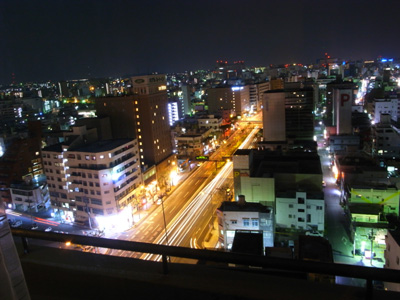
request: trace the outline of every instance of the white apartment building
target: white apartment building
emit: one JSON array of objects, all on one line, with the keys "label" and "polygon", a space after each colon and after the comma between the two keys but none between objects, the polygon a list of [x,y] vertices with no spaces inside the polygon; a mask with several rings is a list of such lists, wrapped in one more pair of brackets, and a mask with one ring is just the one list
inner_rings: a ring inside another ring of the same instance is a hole
[{"label": "white apartment building", "polygon": [[374,99],[374,102],[372,103],[371,114],[371,119],[374,124],[377,124],[381,122],[381,115],[384,114],[389,114],[393,120],[397,121],[398,113],[398,99],[390,98],[392,99]]},{"label": "white apartment building", "polygon": [[273,208],[265,206],[259,203],[250,203],[239,200],[239,202],[223,202],[217,211],[217,214],[220,234],[219,241],[225,249],[231,250],[236,230],[263,230],[263,247],[273,247],[274,243],[274,217]]},{"label": "white apartment building", "polygon": [[[386,243],[386,249],[384,253],[385,263],[384,268],[388,268],[393,269],[400,270],[400,234],[399,230],[392,231],[388,230],[385,241]],[[384,285],[388,290],[393,291],[400,292],[400,284],[396,283],[389,282],[385,282]]]},{"label": "white apartment building", "polygon": [[178,102],[176,101],[172,101],[174,102],[168,102],[168,111],[169,125],[171,126],[175,125],[173,124],[179,120]]},{"label": "white apartment building", "polygon": [[47,209],[50,207],[50,199],[48,187],[49,186],[45,183],[41,184],[12,184],[10,188],[13,209],[25,211],[38,212],[38,210],[42,208]]},{"label": "white apartment building", "polygon": [[199,118],[197,119],[198,121],[199,128],[212,129],[212,131],[215,131],[220,130],[220,127],[222,123],[222,118],[220,117],[216,117],[213,115],[208,115],[207,117],[203,118]]},{"label": "white apartment building", "polygon": [[175,137],[175,143],[177,147],[178,153],[180,155],[194,159],[197,156],[205,154],[209,147],[209,138],[211,134],[212,130],[208,129],[203,131],[199,133],[189,133],[180,135]]},{"label": "white apartment building", "polygon": [[127,209],[131,212],[126,217],[127,226],[131,225],[132,209],[136,208],[137,201],[134,191],[143,184],[137,140],[125,139],[117,139],[115,140],[99,141],[82,146],[69,149],[66,145],[56,145],[45,148],[42,151],[44,165],[50,191],[52,205],[59,213],[63,219],[73,222],[84,222],[88,221],[91,226],[96,216],[116,216]]},{"label": "white apartment building", "polygon": [[304,230],[305,232],[316,233],[322,236],[324,231],[325,219],[325,204],[323,192],[310,193],[302,192],[296,191],[298,192],[281,192],[276,194],[276,226],[280,228],[288,228],[300,230]]}]

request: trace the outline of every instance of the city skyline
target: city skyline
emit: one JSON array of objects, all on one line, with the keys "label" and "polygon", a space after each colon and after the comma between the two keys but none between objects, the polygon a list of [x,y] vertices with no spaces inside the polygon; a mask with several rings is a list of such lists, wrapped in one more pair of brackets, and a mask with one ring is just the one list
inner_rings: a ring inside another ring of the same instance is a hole
[{"label": "city skyline", "polygon": [[[203,1],[194,3],[186,1],[154,1],[150,2],[128,1],[56,1],[42,0],[33,2],[24,0],[11,1],[5,0],[0,5],[0,33],[3,43],[0,64],[0,83],[55,80],[119,76],[157,72],[169,73],[212,68],[216,60],[244,60],[247,66],[261,66],[286,63],[313,63],[327,52],[333,57],[348,59],[373,59],[381,55],[385,57],[396,57],[400,49],[400,42],[392,37],[396,28],[396,12],[400,6],[399,2],[391,0],[379,2],[373,0],[361,1],[335,1],[333,6],[329,1],[254,1],[247,1],[245,5],[238,1]],[[384,9],[383,17],[376,15],[376,8]],[[384,17],[384,22],[377,21]]]}]

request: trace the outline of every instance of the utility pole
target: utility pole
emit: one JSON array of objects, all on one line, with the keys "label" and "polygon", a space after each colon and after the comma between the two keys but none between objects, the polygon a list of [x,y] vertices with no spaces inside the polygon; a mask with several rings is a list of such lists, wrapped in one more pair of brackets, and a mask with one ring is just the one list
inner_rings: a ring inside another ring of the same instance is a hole
[{"label": "utility pole", "polygon": [[370,239],[371,246],[370,244],[371,248],[370,261],[371,267],[373,264],[373,243],[375,236],[373,230],[374,229],[371,229],[371,232],[368,236],[369,241]]},{"label": "utility pole", "polygon": [[161,198],[162,209],[163,213],[164,226],[165,232],[166,245],[168,246],[169,244],[168,240],[167,227],[166,220],[165,216],[164,203],[163,199]]}]

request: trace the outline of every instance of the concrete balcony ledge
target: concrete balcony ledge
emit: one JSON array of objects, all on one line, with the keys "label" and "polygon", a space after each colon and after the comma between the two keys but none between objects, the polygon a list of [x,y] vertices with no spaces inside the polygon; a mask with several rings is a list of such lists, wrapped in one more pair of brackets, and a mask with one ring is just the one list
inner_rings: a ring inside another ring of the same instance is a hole
[{"label": "concrete balcony ledge", "polygon": [[[30,253],[24,254],[19,238],[15,238],[23,270],[32,300],[82,299],[222,299],[325,299],[366,299],[366,289],[361,288],[323,283],[308,282],[304,279],[294,278],[296,274],[288,272],[277,272],[268,274],[265,270],[244,268],[240,269],[228,267],[221,264],[193,264],[169,263],[169,274],[163,274],[162,263],[61,249],[35,245],[30,246]],[[400,294],[389,292],[374,290],[373,299],[398,299]]]}]

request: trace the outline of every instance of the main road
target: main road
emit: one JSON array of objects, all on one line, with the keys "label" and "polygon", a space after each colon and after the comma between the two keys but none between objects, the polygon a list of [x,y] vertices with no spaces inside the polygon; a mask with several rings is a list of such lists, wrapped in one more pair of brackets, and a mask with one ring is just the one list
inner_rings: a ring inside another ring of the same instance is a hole
[{"label": "main road", "polygon": [[[218,151],[217,151],[209,158],[216,161],[205,161],[182,183],[174,190],[170,196],[140,223],[140,225],[129,230],[117,237],[118,239],[131,240],[141,242],[164,244],[187,247],[201,248],[202,241],[212,225],[212,221],[215,215],[216,209],[224,198],[226,188],[231,186],[233,182],[232,173],[232,162],[227,159],[221,162],[219,160],[228,153],[232,154],[238,147],[242,148],[251,144],[258,129],[249,130],[248,126],[244,126],[241,130],[237,130]],[[113,250],[108,253],[115,255],[125,256],[148,259],[159,259],[150,255],[125,251],[119,251]]]}]

